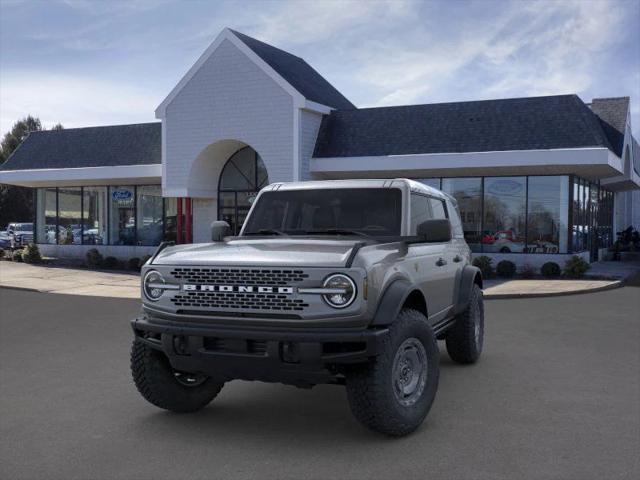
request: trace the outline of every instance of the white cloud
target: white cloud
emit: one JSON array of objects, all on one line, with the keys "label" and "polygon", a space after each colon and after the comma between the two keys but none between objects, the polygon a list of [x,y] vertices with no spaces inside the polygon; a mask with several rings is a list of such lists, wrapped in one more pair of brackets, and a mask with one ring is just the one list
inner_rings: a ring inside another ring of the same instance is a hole
[{"label": "white cloud", "polygon": [[[358,106],[391,105],[578,92],[587,101],[593,96],[631,95],[635,127],[639,129],[640,57],[618,69],[616,54],[628,58],[635,37],[621,27],[632,10],[628,3],[579,1],[494,2],[486,0],[463,2],[426,2],[410,0],[350,1],[323,0],[319,1],[191,2],[188,11],[172,1],[170,6],[151,0],[135,2],[92,2],[85,0],[68,0],[56,13],[73,11],[78,28],[68,28],[66,21],[41,23],[36,28],[21,24],[31,18],[25,12],[20,19],[21,30],[4,41],[4,52],[9,52],[26,39],[32,42],[15,65],[4,59],[0,73],[0,132],[29,112],[40,115],[45,122],[79,126],[152,120],[153,110],[198,55],[225,25],[302,56]],[[55,72],[81,71],[80,77]],[[25,68],[40,70],[36,76]]]},{"label": "white cloud", "polygon": [[407,15],[411,12],[412,0],[334,0],[312,1],[290,1],[277,3],[278,7],[274,10],[267,10],[257,14],[253,19],[255,25],[251,33],[267,42],[271,42],[275,44],[288,44],[320,42],[327,39],[334,39],[336,35],[340,35],[351,29],[362,26],[375,30],[376,24],[389,22]]},{"label": "white cloud", "polygon": [[441,31],[436,19],[404,22],[403,31],[373,46],[369,43],[363,46],[355,67],[358,82],[366,90],[377,92],[377,98],[369,99],[372,105],[386,105],[428,102],[450,95],[449,100],[459,100],[471,86],[471,97],[482,98],[554,94],[586,91],[592,84],[601,54],[619,37],[619,26],[623,18],[620,10],[609,2],[578,2],[515,2],[496,9],[490,24],[482,21],[465,23],[462,27],[452,24],[444,37],[435,37],[431,30]]},{"label": "white cloud", "polygon": [[52,75],[41,72],[19,72],[3,75],[0,85],[0,132],[8,131],[16,120],[30,114],[40,118],[44,126],[48,128],[59,122],[68,128],[98,125],[136,123],[154,120],[153,111],[163,97],[130,84],[118,84],[111,82],[105,82],[92,78],[67,75]]}]

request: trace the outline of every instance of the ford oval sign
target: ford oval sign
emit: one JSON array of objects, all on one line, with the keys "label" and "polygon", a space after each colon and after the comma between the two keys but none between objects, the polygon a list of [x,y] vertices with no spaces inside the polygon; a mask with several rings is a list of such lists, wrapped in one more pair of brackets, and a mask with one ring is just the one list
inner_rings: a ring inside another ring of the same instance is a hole
[{"label": "ford oval sign", "polygon": [[489,192],[498,195],[513,195],[518,194],[522,192],[523,186],[520,182],[512,180],[504,179],[500,179],[491,183],[489,188]]},{"label": "ford oval sign", "polygon": [[131,191],[122,189],[123,190],[116,190],[112,191],[112,198],[115,200],[129,200],[131,199],[133,195]]}]

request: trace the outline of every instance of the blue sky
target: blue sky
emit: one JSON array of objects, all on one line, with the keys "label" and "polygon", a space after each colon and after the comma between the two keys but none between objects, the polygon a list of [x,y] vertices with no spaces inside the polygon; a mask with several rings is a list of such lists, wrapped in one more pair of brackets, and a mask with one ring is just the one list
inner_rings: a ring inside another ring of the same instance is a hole
[{"label": "blue sky", "polygon": [[631,96],[633,133],[640,138],[640,0],[592,1],[432,1],[228,1],[168,0],[90,1],[0,0],[0,132],[6,132],[15,120],[29,113],[40,117],[47,128],[58,122],[70,127],[154,121],[154,110],[225,25],[303,57],[359,107],[575,93],[588,103],[593,97]]}]

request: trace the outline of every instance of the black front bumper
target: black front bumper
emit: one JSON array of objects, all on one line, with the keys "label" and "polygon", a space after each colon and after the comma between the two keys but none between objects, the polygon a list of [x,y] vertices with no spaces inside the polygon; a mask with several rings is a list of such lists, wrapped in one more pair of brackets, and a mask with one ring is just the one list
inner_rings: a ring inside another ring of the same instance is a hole
[{"label": "black front bumper", "polygon": [[199,372],[226,380],[238,379],[277,382],[305,386],[323,383],[334,383],[342,381],[343,365],[366,362],[380,352],[381,342],[388,333],[388,329],[330,329],[319,329],[230,328],[222,326],[189,324],[156,320],[145,315],[131,321],[136,340],[165,353],[174,369],[187,372]]}]

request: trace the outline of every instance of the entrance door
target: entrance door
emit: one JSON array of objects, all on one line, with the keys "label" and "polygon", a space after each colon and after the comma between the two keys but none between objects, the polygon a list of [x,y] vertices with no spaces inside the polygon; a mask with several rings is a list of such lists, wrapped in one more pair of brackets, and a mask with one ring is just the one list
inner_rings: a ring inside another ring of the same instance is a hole
[{"label": "entrance door", "polygon": [[250,147],[244,147],[232,155],[225,165],[220,176],[218,200],[218,218],[227,222],[231,226],[231,230],[234,235],[238,234],[258,191],[268,184],[268,178],[267,171],[259,155]]}]

